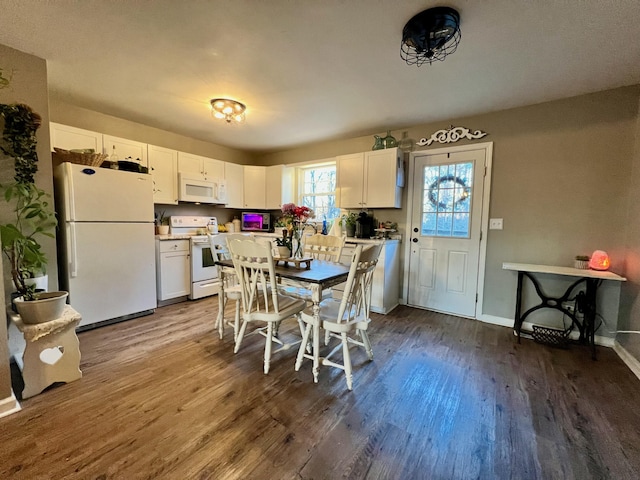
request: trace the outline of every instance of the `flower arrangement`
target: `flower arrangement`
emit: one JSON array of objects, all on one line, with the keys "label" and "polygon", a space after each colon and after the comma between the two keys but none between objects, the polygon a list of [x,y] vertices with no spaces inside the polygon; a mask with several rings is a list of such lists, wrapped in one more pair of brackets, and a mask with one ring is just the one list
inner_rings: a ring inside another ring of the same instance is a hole
[{"label": "flower arrangement", "polygon": [[315,212],[310,208],[306,206],[297,206],[293,203],[289,203],[282,206],[282,212],[284,217],[294,224],[295,229],[295,222],[302,224],[306,223],[310,219],[315,218]]},{"label": "flower arrangement", "polygon": [[282,210],[283,216],[289,226],[291,242],[291,250],[294,258],[302,258],[302,250],[301,233],[306,223],[309,219],[315,218],[315,212],[310,208],[306,206],[297,206],[292,203],[282,205]]}]

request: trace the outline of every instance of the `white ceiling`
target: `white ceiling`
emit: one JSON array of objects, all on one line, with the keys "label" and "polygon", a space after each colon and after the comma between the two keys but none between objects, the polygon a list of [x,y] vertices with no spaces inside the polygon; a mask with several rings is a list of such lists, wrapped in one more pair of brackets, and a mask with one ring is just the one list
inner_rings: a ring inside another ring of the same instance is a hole
[{"label": "white ceiling", "polygon": [[[444,3],[427,0],[132,0],[126,1],[104,0],[0,0],[0,43],[47,59],[51,95],[65,102],[214,143],[250,151],[275,150],[317,141],[371,134],[429,122],[531,104],[617,87],[640,83],[640,0],[453,0]],[[444,61],[419,67],[406,65],[398,56],[403,26],[416,13],[439,4],[454,7],[460,12],[462,37],[458,50]],[[231,126],[210,116],[209,99],[216,97],[231,97],[247,104],[246,124]]]}]

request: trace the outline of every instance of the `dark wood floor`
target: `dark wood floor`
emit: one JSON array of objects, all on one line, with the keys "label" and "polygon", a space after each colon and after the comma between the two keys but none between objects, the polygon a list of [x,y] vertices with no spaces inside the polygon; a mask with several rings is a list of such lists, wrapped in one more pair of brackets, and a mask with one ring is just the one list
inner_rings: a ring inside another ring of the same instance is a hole
[{"label": "dark wood floor", "polygon": [[[308,361],[299,372],[293,372],[295,349],[280,353],[272,362],[270,375],[262,374],[262,336],[247,337],[240,354],[233,355],[230,334],[221,342],[212,330],[217,301],[208,299],[160,308],[154,315],[80,334],[83,378],[22,402],[23,411],[0,420],[0,479],[328,479],[347,478],[400,479],[640,479],[640,382],[610,349],[600,348],[598,361],[592,362],[586,349],[575,345],[565,352],[525,340],[518,345],[509,329],[401,306],[388,316],[374,315],[371,335],[376,360],[367,363],[365,352],[354,352],[354,391],[347,391],[342,372],[325,368],[314,385]],[[293,323],[282,334],[294,335]]]}]

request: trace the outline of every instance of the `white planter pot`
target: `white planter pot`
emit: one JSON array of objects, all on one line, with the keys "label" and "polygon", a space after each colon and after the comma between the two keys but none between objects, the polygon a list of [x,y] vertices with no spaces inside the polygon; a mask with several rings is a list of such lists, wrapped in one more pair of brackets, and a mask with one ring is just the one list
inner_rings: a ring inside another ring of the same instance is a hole
[{"label": "white planter pot", "polygon": [[288,247],[280,246],[277,247],[278,255],[281,258],[288,258],[291,256],[291,252]]},{"label": "white planter pot", "polygon": [[160,226],[156,226],[157,234],[160,235],[167,235],[169,232],[169,225],[158,225]]},{"label": "white planter pot", "polygon": [[32,301],[26,301],[21,297],[15,299],[15,304],[23,322],[26,324],[35,324],[44,323],[59,318],[63,313],[66,302],[68,296],[68,292],[59,291],[57,292],[44,292],[37,295],[37,299]]},{"label": "white planter pot", "polygon": [[35,285],[35,289],[38,290],[47,291],[48,289],[48,275],[44,275],[36,277],[25,279],[25,283],[28,285]]}]

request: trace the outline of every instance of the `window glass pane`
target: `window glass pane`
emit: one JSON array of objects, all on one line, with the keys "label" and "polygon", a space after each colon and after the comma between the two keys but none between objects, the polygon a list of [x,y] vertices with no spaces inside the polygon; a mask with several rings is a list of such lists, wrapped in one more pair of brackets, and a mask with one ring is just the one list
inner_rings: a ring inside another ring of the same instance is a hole
[{"label": "window glass pane", "polygon": [[434,236],[436,233],[436,213],[423,213],[422,226],[421,231],[422,235],[427,235]]},{"label": "window glass pane", "polygon": [[320,222],[325,219],[330,220],[337,218],[340,212],[336,205],[335,191],[336,189],[336,169],[335,164],[314,167],[302,168],[300,177],[301,179],[301,197],[300,204],[308,207],[314,210],[315,214],[315,221]]},{"label": "window glass pane", "polygon": [[460,237],[469,238],[469,213],[458,213],[454,215],[453,222],[453,237]]},{"label": "window glass pane", "polygon": [[453,215],[449,213],[437,213],[437,236],[451,236],[452,228],[452,219]]},{"label": "window glass pane", "polygon": [[[473,161],[463,163],[425,167],[424,173],[423,208],[423,218],[422,235],[469,237],[470,233],[470,216],[472,200]],[[431,212],[437,212],[436,216]]]}]

